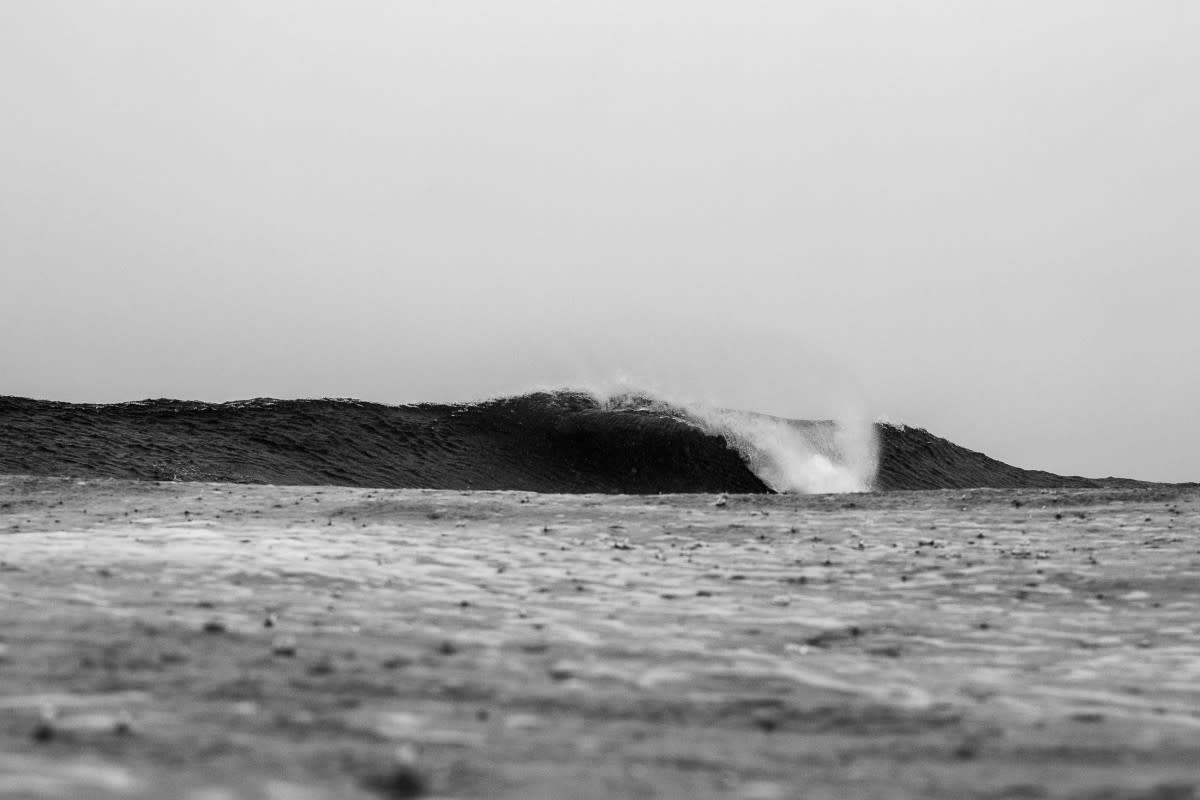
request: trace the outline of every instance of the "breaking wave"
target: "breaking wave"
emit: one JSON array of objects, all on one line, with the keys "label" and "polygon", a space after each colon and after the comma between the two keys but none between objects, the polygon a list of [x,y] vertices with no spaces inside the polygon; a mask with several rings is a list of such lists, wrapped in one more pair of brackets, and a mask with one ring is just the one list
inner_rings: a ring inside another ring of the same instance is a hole
[{"label": "breaking wave", "polygon": [[981,487],[1079,487],[1128,484],[1116,479],[1094,480],[1019,469],[916,428],[849,420],[825,421],[792,420],[620,388],[609,391],[545,391],[462,404],[387,405],[350,400],[253,400],[222,403],[164,400],[98,405],[0,397],[0,473],[92,477],[378,487],[589,493],[797,492],[810,493]]},{"label": "breaking wave", "polygon": [[774,491],[782,493],[844,493],[871,491],[878,466],[878,442],[874,425],[866,420],[811,421],[786,419],[764,414],[718,408],[698,403],[672,401],[643,392],[619,392],[613,394],[595,393],[598,402],[606,409],[617,411],[642,411],[670,416],[722,438],[742,456],[750,470]]}]

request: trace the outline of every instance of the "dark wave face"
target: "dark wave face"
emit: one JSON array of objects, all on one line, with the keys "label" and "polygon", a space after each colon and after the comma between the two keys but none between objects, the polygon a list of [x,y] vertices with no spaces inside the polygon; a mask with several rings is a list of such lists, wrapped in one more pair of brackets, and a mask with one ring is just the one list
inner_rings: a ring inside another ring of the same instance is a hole
[{"label": "dark wave face", "polygon": [[603,399],[584,392],[556,391],[464,404],[392,406],[348,400],[255,400],[218,404],[170,400],[98,405],[0,398],[0,473],[290,484],[322,484],[387,487],[610,493],[836,491],[994,487],[1087,487],[1103,482],[1017,469],[915,428],[868,424],[865,434],[832,422],[785,420],[769,416],[677,405],[652,396],[629,393]]}]

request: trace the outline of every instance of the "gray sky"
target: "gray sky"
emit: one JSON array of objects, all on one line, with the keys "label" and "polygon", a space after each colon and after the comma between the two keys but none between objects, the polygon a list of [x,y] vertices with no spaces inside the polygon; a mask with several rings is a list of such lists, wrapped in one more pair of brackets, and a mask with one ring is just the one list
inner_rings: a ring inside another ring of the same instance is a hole
[{"label": "gray sky", "polygon": [[219,400],[255,396],[354,396],[386,402],[473,397],[624,371],[724,403],[796,416],[830,415],[847,403],[917,425],[1021,466],[1084,474],[1200,481],[1200,321],[1200,5],[1188,0],[849,2],[662,0],[307,2],[7,2],[0,16],[0,393],[89,402],[168,396]]}]

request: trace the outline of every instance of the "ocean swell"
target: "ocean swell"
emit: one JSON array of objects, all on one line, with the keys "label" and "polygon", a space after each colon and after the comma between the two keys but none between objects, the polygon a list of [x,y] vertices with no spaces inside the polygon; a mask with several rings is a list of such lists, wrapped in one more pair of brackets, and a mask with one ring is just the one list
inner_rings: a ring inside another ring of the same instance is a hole
[{"label": "ocean swell", "polygon": [[682,402],[642,391],[572,392],[558,390],[459,404],[386,405],[352,400],[257,400],[222,403],[158,400],[96,406],[0,396],[0,473],[13,474],[407,488],[625,494],[689,493],[826,492],[1028,487],[1049,488],[1137,485],[1118,479],[1096,480],[1016,468],[917,428],[846,420],[812,422],[723,409],[714,403]]}]

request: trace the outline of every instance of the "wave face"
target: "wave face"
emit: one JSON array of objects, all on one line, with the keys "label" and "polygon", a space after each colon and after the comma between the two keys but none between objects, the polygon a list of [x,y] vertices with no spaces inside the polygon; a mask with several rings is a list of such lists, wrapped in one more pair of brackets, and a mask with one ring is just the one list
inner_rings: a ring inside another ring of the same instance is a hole
[{"label": "wave face", "polygon": [[793,420],[666,401],[651,395],[624,392],[605,396],[579,391],[553,391],[467,404],[382,405],[351,400],[255,400],[216,404],[171,400],[95,405],[0,397],[0,473],[286,484],[325,484],[376,487],[619,493],[711,492],[805,492],[992,487],[1088,487],[1113,483],[1018,469],[911,427]]}]

